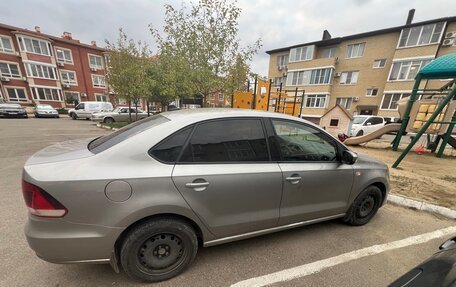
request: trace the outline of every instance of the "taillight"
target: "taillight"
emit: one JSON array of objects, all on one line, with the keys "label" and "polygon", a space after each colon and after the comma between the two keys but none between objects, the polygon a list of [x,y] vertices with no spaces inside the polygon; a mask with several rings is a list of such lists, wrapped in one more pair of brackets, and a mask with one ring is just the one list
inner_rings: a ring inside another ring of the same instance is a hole
[{"label": "taillight", "polygon": [[37,186],[22,180],[22,188],[24,199],[30,213],[36,216],[43,217],[62,217],[66,215],[67,209],[59,202],[44,190]]}]

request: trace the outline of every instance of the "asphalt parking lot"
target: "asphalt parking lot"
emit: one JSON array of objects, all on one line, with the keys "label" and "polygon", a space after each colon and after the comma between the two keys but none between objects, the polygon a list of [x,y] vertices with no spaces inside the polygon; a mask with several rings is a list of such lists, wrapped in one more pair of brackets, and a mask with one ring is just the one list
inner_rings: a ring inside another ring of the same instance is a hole
[{"label": "asphalt parking lot", "polygon": [[[384,286],[437,251],[439,245],[451,235],[434,235],[423,242],[411,237],[454,226],[456,222],[428,214],[387,204],[368,225],[360,227],[349,227],[337,221],[327,222],[200,250],[194,263],[185,273],[171,280],[149,286],[263,286],[268,284],[274,286]],[[55,119],[31,119],[0,119],[0,152],[1,156],[0,175],[0,216],[2,220],[0,227],[0,286],[143,286],[147,285],[132,281],[123,273],[117,274],[107,265],[58,265],[45,262],[39,259],[28,246],[23,233],[23,229],[27,214],[20,189],[21,169],[27,158],[40,149],[57,142],[78,138],[91,137],[108,133],[88,121],[74,121],[67,118]],[[376,254],[359,257],[346,256],[339,264],[333,264],[340,255],[349,254],[375,245],[383,245],[374,249]],[[392,249],[381,249],[389,243],[405,239],[407,243],[404,247]],[[275,272],[281,272],[279,276],[274,276]],[[335,257],[334,261],[326,259]]]}]

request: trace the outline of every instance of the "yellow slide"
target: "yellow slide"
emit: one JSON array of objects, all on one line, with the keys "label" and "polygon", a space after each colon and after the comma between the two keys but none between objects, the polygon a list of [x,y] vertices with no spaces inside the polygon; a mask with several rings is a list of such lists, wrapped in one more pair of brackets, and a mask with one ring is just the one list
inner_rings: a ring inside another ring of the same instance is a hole
[{"label": "yellow slide", "polygon": [[356,145],[373,140],[374,139],[378,138],[384,134],[391,132],[396,132],[400,130],[401,124],[399,123],[392,123],[386,125],[379,129],[371,133],[362,136],[354,137],[347,138],[344,142],[344,144],[349,145]]}]

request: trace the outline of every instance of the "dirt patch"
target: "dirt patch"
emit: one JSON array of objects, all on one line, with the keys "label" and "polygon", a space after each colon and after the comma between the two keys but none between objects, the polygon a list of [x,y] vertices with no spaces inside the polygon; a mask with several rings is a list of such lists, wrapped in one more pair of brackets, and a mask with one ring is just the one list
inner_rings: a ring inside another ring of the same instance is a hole
[{"label": "dirt patch", "polygon": [[390,174],[391,192],[414,198],[420,199],[427,202],[450,208],[456,210],[456,175],[456,157],[452,156],[445,156],[441,158],[437,158],[432,154],[425,154],[419,155],[413,151],[409,153],[401,163],[398,169],[391,168],[391,166],[401,153],[400,151],[394,152],[390,148],[378,147],[355,146],[351,147],[354,151],[374,157],[387,163],[390,168]]}]

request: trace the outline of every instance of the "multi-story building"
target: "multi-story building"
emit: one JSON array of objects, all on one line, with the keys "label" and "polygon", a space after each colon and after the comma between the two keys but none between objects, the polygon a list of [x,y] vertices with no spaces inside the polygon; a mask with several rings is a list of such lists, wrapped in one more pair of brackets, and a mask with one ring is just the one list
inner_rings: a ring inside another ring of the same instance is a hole
[{"label": "multi-story building", "polygon": [[65,31],[61,37],[52,36],[42,33],[37,25],[33,31],[3,24],[0,24],[0,97],[6,102],[16,102],[26,107],[30,107],[36,104],[49,104],[56,108],[64,107],[73,104],[77,101],[109,101],[109,95],[105,82],[106,50],[97,46],[94,40],[90,45],[81,43],[79,40],[73,39],[71,33]]},{"label": "multi-story building", "polygon": [[206,106],[209,107],[231,107],[231,103],[230,105],[231,100],[229,96],[227,96],[221,92],[218,92],[211,95],[207,96],[206,101]]},{"label": "multi-story building", "polygon": [[[435,58],[450,53],[456,53],[456,17],[441,18],[412,24],[414,10],[410,10],[406,25],[342,37],[332,38],[328,31],[324,31],[322,40],[266,51],[270,56],[268,77],[273,80],[276,86],[282,84],[282,90],[289,90],[292,95],[296,87],[305,90],[305,98],[302,111],[302,117],[317,123],[322,115],[336,104],[342,105],[353,114],[362,114],[398,117],[397,108],[397,101],[402,98],[407,97],[411,92],[414,82],[414,78],[419,69]],[[421,88],[434,89],[443,86],[446,82],[438,80],[424,81]]]}]

